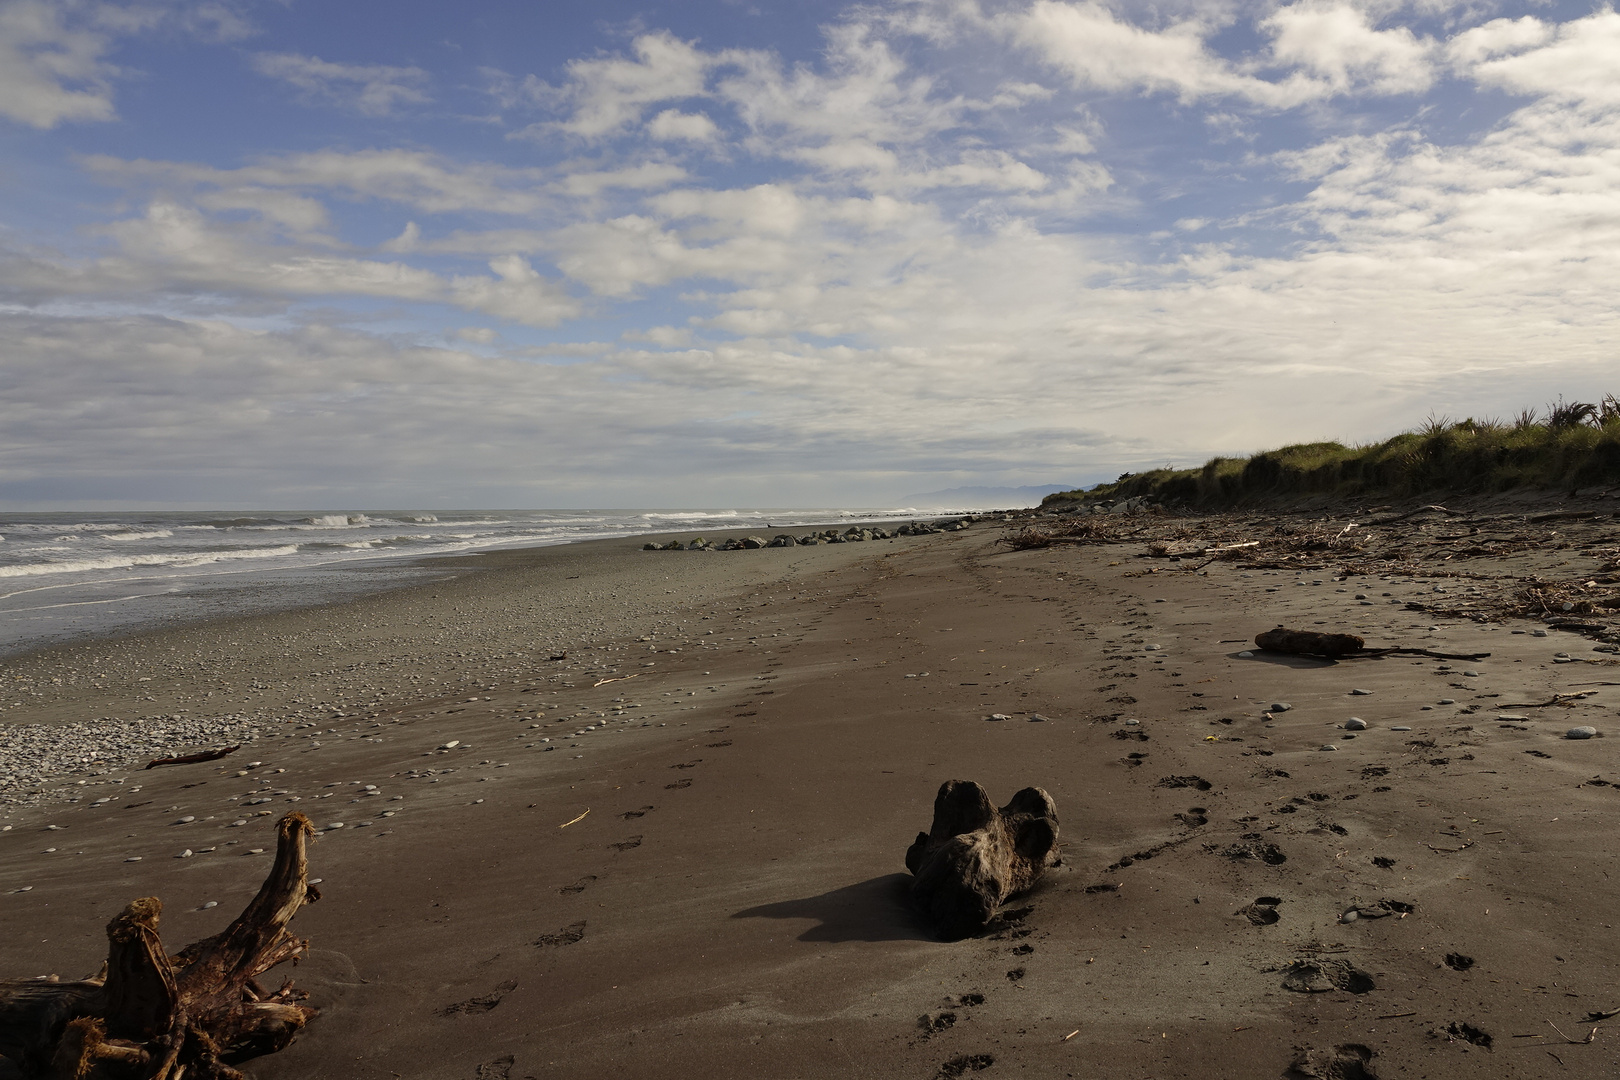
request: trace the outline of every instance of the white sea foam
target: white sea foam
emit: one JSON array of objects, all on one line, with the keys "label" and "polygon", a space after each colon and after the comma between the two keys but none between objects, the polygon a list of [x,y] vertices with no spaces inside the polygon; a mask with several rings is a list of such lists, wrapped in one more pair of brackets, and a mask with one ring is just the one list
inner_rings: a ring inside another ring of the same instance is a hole
[{"label": "white sea foam", "polygon": [[156,554],[127,556],[110,556],[88,559],[72,559],[50,562],[0,566],[0,577],[18,577],[100,570],[115,570],[139,567],[191,567],[207,565],[222,561],[284,557],[297,554],[299,545],[285,545],[273,548]]},{"label": "white sea foam", "polygon": [[108,533],[103,538],[108,541],[125,542],[168,538],[173,536],[173,531],[168,529],[163,529],[154,531],[117,533]]}]

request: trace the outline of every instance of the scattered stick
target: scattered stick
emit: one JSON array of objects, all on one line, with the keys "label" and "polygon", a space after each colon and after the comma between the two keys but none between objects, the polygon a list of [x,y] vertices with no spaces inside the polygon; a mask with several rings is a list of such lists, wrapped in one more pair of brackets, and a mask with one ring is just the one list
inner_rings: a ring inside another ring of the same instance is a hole
[{"label": "scattered stick", "polygon": [[1575,1040],[1563,1033],[1550,1019],[1546,1021],[1560,1037],[1564,1038],[1567,1043],[1573,1045],[1581,1045],[1593,1042],[1599,1029],[1594,1026],[1585,1038],[1580,1040]]},{"label": "scattered stick", "polygon": [[1498,706],[1498,708],[1538,708],[1554,706],[1570,702],[1594,695],[1599,691],[1592,690],[1566,694],[1555,693],[1548,701],[1533,703],[1511,703]]},{"label": "scattered stick", "polygon": [[1416,1015],[1417,1010],[1410,1010],[1408,1011],[1382,1015],[1378,1019],[1388,1019],[1401,1018]]},{"label": "scattered stick", "polygon": [[1438,853],[1447,854],[1457,853],[1473,846],[1478,842],[1470,840],[1461,847],[1454,849],[1447,849],[1434,846],[1425,842],[1425,846]]},{"label": "scattered stick", "polygon": [[1076,1029],[1062,1038],[1061,1042],[1066,1042],[1079,1034],[1081,1029]]},{"label": "scattered stick", "polygon": [[240,745],[234,745],[229,747],[182,756],[154,759],[148,762],[144,768],[148,770],[160,766],[186,764],[210,761],[222,758],[240,749]]},{"label": "scattered stick", "polygon": [[558,829],[565,828],[582,820],[591,812],[589,807],[585,811],[573,819],[558,826]]},{"label": "scattered stick", "polygon": [[625,681],[639,677],[639,673],[626,676],[604,679],[594,683],[593,688],[619,681]]}]

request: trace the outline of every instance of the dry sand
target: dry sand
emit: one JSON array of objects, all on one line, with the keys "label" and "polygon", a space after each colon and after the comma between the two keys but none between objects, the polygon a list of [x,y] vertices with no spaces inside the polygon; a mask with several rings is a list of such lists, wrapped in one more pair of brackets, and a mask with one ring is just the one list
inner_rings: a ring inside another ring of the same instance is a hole
[{"label": "dry sand", "polygon": [[[292,974],[323,1012],[288,1050],[246,1066],[256,1078],[910,1077],[1022,1075],[1127,1078],[1280,1077],[1308,1051],[1320,1076],[1614,1076],[1618,1025],[1583,1020],[1620,1006],[1613,913],[1620,786],[1620,739],[1563,740],[1576,723],[1614,735],[1620,675],[1587,639],[1518,622],[1438,621],[1404,602],[1468,582],[1239,569],[1140,576],[1139,544],[1007,551],[987,523],[966,532],[861,544],[721,553],[642,552],[625,540],[484,557],[477,573],[338,606],[59,650],[7,665],[31,693],[0,725],[231,708],[271,733],[224,761],[39,784],[34,806],[0,807],[0,977],[92,972],[105,954],[104,924],[132,897],[160,895],[170,949],[222,928],[263,878],[275,817],[296,807],[325,829],[310,858],[324,896],[293,923],[314,949]],[[1000,801],[1025,784],[1046,787],[1060,807],[1064,862],[983,938],[932,941],[905,908],[903,854],[948,778],[979,780]],[[1373,643],[1493,654],[1476,664],[1401,657],[1336,663],[1239,654],[1254,634],[1277,624],[1359,633]],[[1597,565],[1578,550],[1540,556],[1574,575]],[[1575,688],[1599,692],[1568,707],[1518,708]]]}]

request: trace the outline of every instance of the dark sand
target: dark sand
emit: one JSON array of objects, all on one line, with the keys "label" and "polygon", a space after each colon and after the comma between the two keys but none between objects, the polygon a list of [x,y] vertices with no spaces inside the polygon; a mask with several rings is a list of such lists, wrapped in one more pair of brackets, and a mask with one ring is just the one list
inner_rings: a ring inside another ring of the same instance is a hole
[{"label": "dark sand", "polygon": [[[486,556],[484,572],[343,605],[46,654],[12,665],[40,695],[0,725],[209,705],[297,718],[224,762],[99,776],[79,803],[8,809],[0,845],[1,976],[84,975],[105,956],[104,924],[132,897],[160,895],[170,950],[224,926],[263,878],[275,817],[296,807],[327,827],[310,858],[325,897],[293,922],[314,949],[292,974],[323,1012],[288,1050],[246,1066],[256,1078],[748,1077],[1281,1077],[1302,1051],[1364,1046],[1379,1077],[1613,1077],[1617,1025],[1582,1019],[1620,1006],[1615,915],[1620,788],[1585,782],[1620,779],[1620,739],[1562,740],[1572,724],[1612,727],[1619,671],[1554,655],[1604,661],[1584,637],[1514,634],[1537,623],[1445,621],[1403,607],[1434,582],[1239,570],[1136,577],[1140,544],[1007,552],[983,524],[963,533],[852,545],[723,553],[639,552],[640,539]],[[979,780],[1001,802],[1025,784],[1051,791],[1061,814],[1064,863],[984,938],[934,942],[905,908],[903,854],[948,778]],[[1358,632],[1371,642],[1494,654],[1478,664],[1397,658],[1336,663],[1236,655],[1255,633],[1277,624]],[[1312,960],[1360,990],[1288,991],[1283,968]],[[1577,687],[1600,692],[1569,708],[1503,708]],[[1386,901],[1408,913],[1341,923],[1345,910]],[[1541,557],[1575,575],[1596,564],[1573,550]],[[1239,913],[1262,896],[1279,899],[1268,926]],[[1352,715],[1372,725],[1352,740],[1338,725]],[[84,675],[94,654],[107,666],[98,686]]]}]

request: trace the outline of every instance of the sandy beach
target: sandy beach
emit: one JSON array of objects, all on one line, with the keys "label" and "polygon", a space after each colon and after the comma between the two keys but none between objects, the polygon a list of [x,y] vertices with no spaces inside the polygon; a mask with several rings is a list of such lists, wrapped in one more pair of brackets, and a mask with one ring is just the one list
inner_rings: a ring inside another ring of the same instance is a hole
[{"label": "sandy beach", "polygon": [[[253,740],[221,761],[147,770],[115,755],[36,779],[0,807],[0,978],[86,975],[106,957],[105,925],[131,898],[161,896],[170,950],[224,927],[264,878],[276,818],[298,808],[321,829],[310,862],[323,896],[292,923],[313,947],[291,975],[322,1012],[287,1050],[244,1066],[255,1078],[931,1077],[1025,1075],[1123,1078],[1325,1076],[1611,1077],[1620,1057],[1607,1013],[1620,1008],[1613,911],[1620,797],[1620,672],[1591,636],[1496,611],[1530,574],[1575,583],[1613,577],[1617,540],[1611,500],[1558,504],[1602,516],[1537,524],[1516,504],[1469,511],[1522,544],[1412,563],[1322,550],[1284,558],[1151,558],[1148,534],[1196,539],[1201,520],[1146,516],[1132,538],[1018,550],[996,543],[1012,525],[856,544],[724,552],[641,552],[642,538],[460,558],[443,580],[337,605],[74,646],[7,662],[1,728],[9,743],[51,727],[234,721]],[[981,938],[934,941],[906,907],[904,854],[946,779],[978,780],[999,803],[1029,784],[1051,792],[1061,816],[1062,863]],[[1407,656],[1334,662],[1253,652],[1254,634],[1278,625],[1359,634],[1372,644],[1491,655],[1468,663]],[[1327,527],[1325,512],[1223,518],[1232,535]],[[1455,515],[1388,524],[1407,550],[1459,528]],[[1566,739],[1581,724],[1610,738]]]}]

